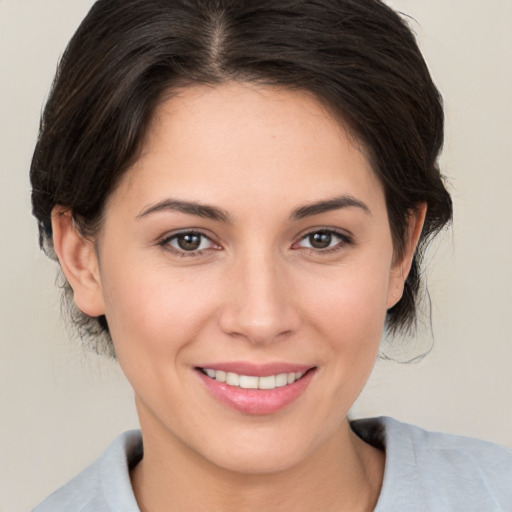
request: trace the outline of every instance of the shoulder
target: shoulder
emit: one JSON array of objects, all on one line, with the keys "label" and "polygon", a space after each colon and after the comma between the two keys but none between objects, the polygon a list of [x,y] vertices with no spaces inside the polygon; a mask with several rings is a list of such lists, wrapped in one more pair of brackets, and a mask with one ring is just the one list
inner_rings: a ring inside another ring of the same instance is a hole
[{"label": "shoulder", "polygon": [[103,453],[97,460],[65,485],[53,493],[40,504],[34,508],[32,512],[104,512],[116,510],[121,510],[129,512],[139,512],[131,486],[129,472],[131,467],[137,463],[142,454],[142,439],[139,431],[129,431],[119,436]]},{"label": "shoulder", "polygon": [[391,510],[387,504],[391,504],[399,510],[398,503],[405,509],[427,511],[448,510],[470,512],[494,512],[512,511],[512,450],[491,443],[455,435],[430,432],[415,426],[399,422],[390,418],[383,417],[353,422],[352,427],[357,434],[371,444],[381,443],[386,452],[386,461],[383,485],[376,512]]}]

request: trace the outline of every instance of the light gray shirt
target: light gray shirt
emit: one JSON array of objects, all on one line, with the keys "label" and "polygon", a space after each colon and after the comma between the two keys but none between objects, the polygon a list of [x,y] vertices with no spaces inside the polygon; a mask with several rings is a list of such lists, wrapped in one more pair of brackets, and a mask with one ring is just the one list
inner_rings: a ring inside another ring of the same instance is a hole
[{"label": "light gray shirt", "polygon": [[[383,484],[375,512],[512,512],[512,450],[490,443],[453,435],[434,433],[384,417],[351,422],[354,432],[372,445],[385,449],[386,458]],[[129,472],[142,458],[142,439],[139,431],[131,431],[120,435],[94,463],[35,508],[32,512],[140,512],[131,486]]]}]

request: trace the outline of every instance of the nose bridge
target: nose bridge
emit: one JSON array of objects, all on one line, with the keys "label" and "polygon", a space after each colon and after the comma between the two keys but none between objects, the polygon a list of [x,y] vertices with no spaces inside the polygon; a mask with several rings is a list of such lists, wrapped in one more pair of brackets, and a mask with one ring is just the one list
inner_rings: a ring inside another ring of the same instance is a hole
[{"label": "nose bridge", "polygon": [[280,257],[270,248],[265,249],[260,246],[258,249],[246,251],[237,258],[230,276],[232,292],[229,297],[222,313],[222,329],[229,334],[243,336],[253,343],[268,343],[273,341],[281,335],[294,331],[297,326],[298,317],[294,309],[286,274],[285,269]]}]

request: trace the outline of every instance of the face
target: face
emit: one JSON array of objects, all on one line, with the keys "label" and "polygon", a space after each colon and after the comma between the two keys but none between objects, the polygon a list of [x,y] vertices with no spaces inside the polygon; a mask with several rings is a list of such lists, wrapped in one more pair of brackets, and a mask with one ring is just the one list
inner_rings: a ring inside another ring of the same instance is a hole
[{"label": "face", "polygon": [[403,280],[394,257],[383,189],[372,170],[363,149],[321,105],[306,94],[241,84],[230,84],[217,87],[191,87],[180,92],[159,106],[139,161],[130,169],[107,203],[103,225],[96,244],[98,299],[107,317],[119,361],[135,392],[143,434],[181,447],[218,466],[239,471],[267,472],[294,466],[328,444],[346,423],[346,414],[366,382],[376,358],[387,309],[399,299]]}]

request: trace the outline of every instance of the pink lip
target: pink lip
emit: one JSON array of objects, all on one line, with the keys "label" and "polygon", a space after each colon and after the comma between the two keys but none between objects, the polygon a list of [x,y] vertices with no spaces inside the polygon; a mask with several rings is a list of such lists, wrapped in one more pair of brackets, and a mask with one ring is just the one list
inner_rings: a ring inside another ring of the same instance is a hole
[{"label": "pink lip", "polygon": [[282,373],[297,372],[306,372],[304,376],[292,384],[270,390],[246,389],[227,385],[209,377],[199,370],[195,371],[209,392],[220,402],[242,413],[254,415],[263,415],[278,412],[286,407],[302,395],[308,386],[317,370],[309,366],[281,364],[257,366],[243,363],[229,363],[231,364],[213,365],[204,367],[217,370],[230,371],[243,375],[264,376]]}]

